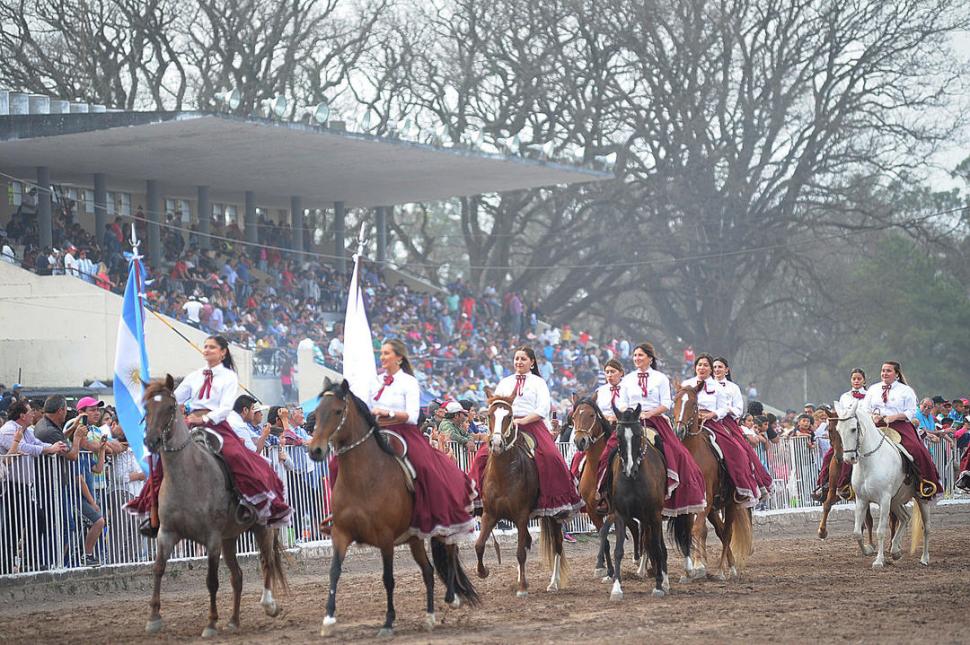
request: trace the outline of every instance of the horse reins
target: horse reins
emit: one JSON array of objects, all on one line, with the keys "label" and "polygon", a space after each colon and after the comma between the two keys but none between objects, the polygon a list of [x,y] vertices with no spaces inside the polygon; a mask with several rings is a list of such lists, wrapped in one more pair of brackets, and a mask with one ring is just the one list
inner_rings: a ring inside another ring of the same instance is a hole
[{"label": "horse reins", "polygon": [[[348,418],[348,413],[350,405],[345,401],[345,406],[340,421],[328,440],[328,447],[334,456],[340,456],[348,452],[361,445],[371,437],[374,433],[375,428],[372,424],[367,432],[362,437],[347,445],[339,448],[334,445],[333,441],[336,436],[343,428]],[[333,392],[325,392],[324,396],[334,396]]]},{"label": "horse reins", "polygon": [[[519,431],[518,427],[514,422],[514,420],[511,416],[511,406],[509,406],[510,420],[510,429],[514,430],[514,436],[511,441],[506,442],[505,434],[499,430],[502,441],[503,450],[515,446],[515,445],[519,435]],[[494,427],[490,431],[490,436],[494,434]],[[489,411],[491,412],[492,407],[490,404]]]},{"label": "horse reins", "polygon": [[162,426],[161,437],[161,447],[164,452],[171,453],[182,451],[188,445],[191,440],[191,433],[187,433],[185,441],[177,447],[168,447],[168,439],[173,429],[175,420],[175,415],[177,411],[178,405],[173,406],[169,420]]},{"label": "horse reins", "polygon": [[698,424],[698,430],[692,433],[689,428],[697,421],[699,414],[699,406],[695,405],[695,410],[689,419],[682,419],[677,422],[677,429],[679,430],[683,429],[683,436],[696,436],[702,433],[703,429],[703,424]]},{"label": "horse reins", "polygon": [[848,453],[854,453],[859,456],[858,458],[868,457],[874,454],[883,444],[886,440],[887,436],[886,432],[880,432],[881,438],[876,447],[869,451],[860,454],[859,445],[860,447],[863,434],[863,429],[861,423],[860,425],[857,418],[854,414],[853,416],[845,419],[840,418],[838,421],[843,421],[854,420],[857,425],[857,429],[859,433],[859,438],[855,449],[845,449],[843,444],[843,454]]},{"label": "horse reins", "polygon": [[[595,413],[593,419],[588,429],[576,429],[573,434],[578,434],[582,433],[590,437],[590,444],[587,450],[588,450],[600,440],[604,438],[606,435],[605,431],[595,437],[591,434],[593,429],[597,426],[598,420]],[[573,414],[575,415],[575,410]]]}]

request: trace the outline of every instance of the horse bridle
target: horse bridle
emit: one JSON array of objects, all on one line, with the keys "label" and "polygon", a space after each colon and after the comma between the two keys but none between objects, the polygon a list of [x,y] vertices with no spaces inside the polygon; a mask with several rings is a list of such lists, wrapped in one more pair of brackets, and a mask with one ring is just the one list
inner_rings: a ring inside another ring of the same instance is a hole
[{"label": "horse bridle", "polygon": [[[514,432],[514,435],[511,441],[506,441],[506,436],[500,427],[499,432],[502,443],[503,451],[515,445],[519,435],[519,431],[518,427],[513,421],[511,405],[503,401],[495,401],[489,405],[488,415],[491,416],[493,406],[498,405],[508,405],[509,409],[510,423],[509,421],[510,430],[510,434]],[[491,442],[491,438],[495,431],[494,426],[494,418],[493,423],[489,433],[489,443]]]},{"label": "horse bridle", "polygon": [[[638,420],[634,421],[622,422],[618,421],[616,429],[618,439],[620,436],[620,429],[624,426],[635,428],[634,432],[639,431],[641,439],[640,449],[633,457],[632,472],[638,471],[646,449],[646,441],[644,441],[643,429]],[[625,458],[625,451],[618,450],[622,464]]]},{"label": "horse bridle", "polygon": [[[595,427],[599,424],[599,420],[594,412],[592,421],[588,429],[578,429],[574,430],[574,436],[581,433],[590,437],[590,444],[587,450],[593,447],[593,445],[606,436],[605,430],[601,432],[598,436],[593,437],[592,432]],[[585,402],[578,405],[591,405]],[[574,409],[573,416],[575,417],[576,412]]]},{"label": "horse bridle", "polygon": [[[699,406],[695,404],[695,408],[692,415],[688,418],[682,418],[677,422],[676,429],[678,435],[682,437],[695,436],[699,435],[703,430],[703,423],[698,423],[698,430],[692,433],[689,429],[699,417]],[[675,402],[678,397],[675,397]]]},{"label": "horse bridle", "polygon": [[[178,408],[177,401],[172,407],[172,411],[167,422],[163,424],[160,433],[160,442],[162,451],[169,453],[179,452],[185,448],[190,442],[192,438],[191,433],[187,433],[185,441],[177,447],[169,447],[168,440],[174,427],[175,418]],[[150,449],[157,449],[159,443],[155,443]],[[147,411],[143,419],[147,420]]]},{"label": "horse bridle", "polygon": [[[350,404],[344,399],[345,406],[340,420],[336,428],[332,433],[327,442],[329,451],[335,456],[340,456],[347,453],[367,441],[374,433],[375,428],[372,424],[367,432],[361,437],[355,441],[349,444],[339,448],[335,446],[333,441],[336,436],[343,428],[347,421]],[[325,392],[323,396],[335,396],[333,392]]]},{"label": "horse bridle", "polygon": [[860,455],[860,447],[863,436],[863,430],[862,426],[859,422],[855,411],[851,417],[842,418],[838,418],[837,421],[842,422],[851,420],[855,422],[858,433],[858,437],[856,441],[856,447],[853,449],[846,449],[844,438],[843,441],[843,456],[847,453],[855,453],[859,459],[873,455],[883,444],[886,440],[887,436],[886,432],[880,432],[881,436],[880,442],[871,450]]}]

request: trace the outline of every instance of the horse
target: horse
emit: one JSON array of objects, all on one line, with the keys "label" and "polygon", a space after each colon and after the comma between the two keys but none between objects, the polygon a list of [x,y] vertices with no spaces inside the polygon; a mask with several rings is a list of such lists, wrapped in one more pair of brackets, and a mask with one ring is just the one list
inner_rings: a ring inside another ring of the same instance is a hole
[{"label": "horse", "polygon": [[681,581],[706,579],[706,558],[707,520],[711,523],[722,544],[722,551],[717,578],[722,580],[729,576],[734,579],[739,578],[748,558],[752,552],[753,534],[751,516],[748,510],[736,500],[734,485],[721,465],[702,424],[697,399],[697,392],[705,385],[701,381],[695,386],[678,386],[673,401],[673,420],[676,433],[695,460],[704,477],[706,488],[706,510],[696,515],[693,528],[693,542],[700,553],[700,565],[695,568],[690,554],[685,557],[685,574]]},{"label": "horse", "polygon": [[431,538],[433,565],[429,560],[424,540],[410,533],[414,497],[408,488],[407,479],[394,451],[364,402],[352,393],[348,381],[332,382],[327,378],[316,411],[316,426],[308,449],[310,458],[318,462],[325,461],[332,452],[339,465],[339,475],[332,489],[332,554],[326,614],[321,627],[321,636],[333,636],[336,630],[335,610],[337,586],[348,547],[353,542],[370,545],[380,550],[383,567],[383,580],[387,601],[385,620],[377,635],[381,637],[392,636],[396,614],[393,601],[395,582],[393,566],[395,544],[406,542],[421,572],[426,592],[426,615],[423,626],[429,631],[435,627],[434,582],[435,570],[446,587],[445,602],[454,608],[460,607],[463,600],[474,606],[479,604],[478,594],[465,573],[458,558],[457,547],[436,537]]},{"label": "horse", "polygon": [[[834,430],[839,415],[832,411],[827,411],[829,434],[829,439],[834,450],[829,464],[827,496],[823,501],[822,515],[817,532],[819,538],[824,540],[828,537],[827,522],[832,506],[838,502],[840,498],[838,487],[840,480],[843,457],[843,449],[840,434]],[[869,544],[866,555],[870,555],[875,552],[873,537],[873,519],[870,511],[867,507],[865,525],[868,531]],[[891,519],[895,528],[895,515]]]},{"label": "horse", "polygon": [[[620,459],[613,462],[611,498],[617,535],[614,556],[616,564],[610,600],[621,600],[623,596],[621,585],[621,566],[625,537],[625,526],[637,524],[653,566],[655,581],[654,596],[663,597],[669,590],[669,580],[667,570],[667,550],[662,533],[663,525],[663,512],[667,477],[662,445],[653,445],[646,441],[639,419],[642,406],[638,404],[635,409],[622,411],[614,409],[617,417],[617,433]],[[689,552],[689,545],[680,545]],[[661,440],[658,434],[655,441],[659,444]]]},{"label": "horse", "polygon": [[[528,597],[528,584],[526,576],[527,551],[531,548],[532,538],[528,528],[529,521],[539,499],[539,483],[538,470],[530,451],[526,433],[520,431],[513,422],[512,405],[514,397],[495,396],[487,389],[487,409],[489,454],[481,486],[482,505],[481,531],[475,545],[479,577],[486,578],[490,572],[482,561],[488,538],[497,522],[502,519],[513,522],[517,530],[517,552],[518,572],[516,596],[521,598]],[[546,591],[557,591],[567,583],[566,559],[562,546],[563,539],[561,521],[544,515],[540,520],[540,539],[544,560],[553,572]]]},{"label": "horse", "polygon": [[210,596],[209,622],[201,636],[206,638],[218,635],[216,597],[219,584],[218,567],[221,553],[229,570],[233,596],[233,610],[228,625],[229,630],[238,630],[243,576],[236,555],[236,539],[249,529],[253,532],[259,549],[264,584],[260,603],[267,615],[274,617],[280,614],[280,606],[272,596],[276,587],[285,590],[287,585],[281,559],[283,550],[277,530],[255,523],[255,517],[241,506],[235,494],[228,489],[226,472],[210,449],[193,437],[205,438],[203,433],[190,433],[174,396],[175,385],[171,374],[165,380],[148,383],[144,393],[146,433],[145,444],[151,451],[160,454],[164,474],[158,496],[159,529],[155,562],[153,568],[154,584],[146,633],[153,634],[161,631],[160,598],[161,580],[174,547],[184,538],[205,546],[208,559],[207,585]]},{"label": "horse", "polygon": [[922,532],[922,555],[919,562],[926,567],[929,562],[930,502],[915,495],[916,481],[906,482],[904,457],[888,438],[889,433],[876,427],[870,416],[860,409],[857,402],[845,407],[836,401],[838,420],[836,429],[841,438],[845,460],[853,465],[852,484],[856,495],[854,535],[863,554],[868,555],[863,539],[863,520],[871,502],[879,506],[879,521],[876,533],[878,544],[873,569],[882,569],[886,563],[884,551],[887,524],[891,513],[898,518],[900,525],[891,535],[891,555],[894,560],[901,557],[902,526],[912,518],[905,504],[911,499],[915,499],[916,513],[915,520],[911,522],[913,551],[915,551],[918,537]]}]

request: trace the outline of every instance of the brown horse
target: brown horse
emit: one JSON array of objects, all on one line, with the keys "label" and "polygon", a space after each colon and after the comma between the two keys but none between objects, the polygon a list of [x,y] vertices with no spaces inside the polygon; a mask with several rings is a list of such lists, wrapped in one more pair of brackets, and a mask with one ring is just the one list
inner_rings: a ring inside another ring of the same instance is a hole
[{"label": "brown horse", "polygon": [[608,535],[613,523],[612,517],[606,517],[597,510],[599,503],[597,498],[598,490],[597,466],[613,431],[612,426],[602,414],[595,402],[587,398],[576,400],[570,418],[573,429],[573,442],[578,452],[585,452],[585,463],[580,477],[578,491],[584,501],[588,517],[595,527],[600,538],[600,546],[593,575],[600,578],[606,576],[612,579],[614,573],[609,548]]},{"label": "brown horse", "polygon": [[[832,506],[840,501],[841,497],[838,488],[843,460],[843,451],[841,435],[835,431],[835,426],[838,421],[838,415],[833,411],[825,411],[828,419],[829,439],[833,449],[833,453],[830,459],[828,475],[828,485],[826,497],[823,501],[822,515],[817,532],[819,538],[824,540],[828,537],[827,522]],[[868,531],[869,544],[866,555],[870,555],[875,552],[875,546],[873,540],[873,520],[870,509],[866,513],[865,526]],[[893,535],[897,527],[897,520],[894,514],[890,514],[890,527]]]},{"label": "brown horse", "polygon": [[728,576],[738,578],[746,563],[747,558],[752,552],[753,534],[751,516],[748,510],[736,500],[734,485],[721,466],[701,421],[696,392],[705,384],[701,382],[694,386],[678,386],[673,402],[673,419],[677,435],[694,458],[705,479],[707,507],[704,512],[697,515],[694,522],[694,545],[700,552],[700,565],[694,568],[691,556],[686,557],[685,575],[682,581],[705,578],[707,561],[706,554],[707,524],[709,520],[722,544],[718,578],[724,579]]},{"label": "brown horse", "polygon": [[[518,577],[517,597],[527,597],[528,591],[525,564],[532,540],[528,525],[539,498],[539,481],[537,468],[527,443],[527,434],[520,431],[513,422],[512,405],[514,398],[493,396],[491,390],[486,389],[488,400],[488,440],[490,451],[482,480],[481,492],[483,508],[480,534],[475,546],[478,562],[478,575],[484,579],[489,573],[482,560],[488,538],[497,522],[502,519],[514,522],[518,533],[517,547]],[[540,538],[544,559],[553,572],[547,591],[557,591],[566,584],[566,561],[562,546],[563,535],[560,521],[544,515],[540,521]]]},{"label": "brown horse", "polygon": [[409,534],[414,501],[413,494],[409,491],[405,475],[384,435],[365,404],[351,392],[347,381],[331,382],[327,378],[316,412],[316,426],[309,447],[309,456],[315,461],[324,461],[332,450],[339,464],[339,475],[332,489],[332,555],[326,612],[320,635],[331,636],[335,631],[336,591],[347,549],[352,542],[374,546],[380,550],[383,563],[383,581],[387,598],[386,618],[378,636],[392,636],[395,617],[393,594],[395,584],[393,568],[394,546],[401,541],[406,541],[421,571],[426,590],[426,610],[425,629],[432,630],[435,624],[434,601],[434,570],[447,587],[445,602],[457,608],[463,599],[474,605],[478,605],[478,595],[462,569],[456,546],[435,538],[431,539],[434,567],[429,560],[423,539]]},{"label": "brown horse", "polygon": [[201,635],[209,638],[218,634],[216,596],[219,585],[218,568],[221,553],[229,569],[233,596],[233,611],[227,627],[232,630],[238,629],[243,575],[235,554],[237,537],[249,529],[254,533],[260,554],[264,583],[261,604],[268,616],[278,616],[280,607],[273,597],[275,586],[286,589],[286,579],[281,560],[282,549],[277,531],[254,522],[252,514],[246,518],[235,495],[228,490],[226,476],[216,457],[201,443],[193,440],[173,393],[175,388],[173,378],[169,374],[164,382],[152,382],[145,388],[145,445],[160,455],[164,474],[158,496],[159,527],[150,618],[145,629],[150,634],[159,632],[162,626],[160,611],[160,589],[167,562],[176,544],[184,538],[205,546],[208,559],[207,585],[210,595],[209,623]]}]

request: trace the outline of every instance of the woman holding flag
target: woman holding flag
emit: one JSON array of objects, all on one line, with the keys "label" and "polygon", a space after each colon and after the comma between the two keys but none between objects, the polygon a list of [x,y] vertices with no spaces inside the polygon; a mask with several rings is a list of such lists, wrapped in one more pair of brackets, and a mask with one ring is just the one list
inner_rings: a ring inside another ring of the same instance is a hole
[{"label": "woman holding flag", "polygon": [[[283,485],[271,466],[265,459],[245,446],[226,421],[237,395],[239,383],[227,340],[221,336],[210,336],[205,341],[202,351],[206,365],[185,377],[174,393],[178,404],[187,406],[189,412],[185,420],[189,427],[203,426],[219,435],[222,440],[222,455],[228,466],[241,503],[253,512],[256,522],[273,527],[287,525],[291,511],[284,498]],[[145,536],[154,537],[158,531],[156,507],[163,476],[160,460],[155,459],[151,465],[151,476],[139,496],[126,505],[126,510],[148,520],[142,522],[140,529]]]}]

